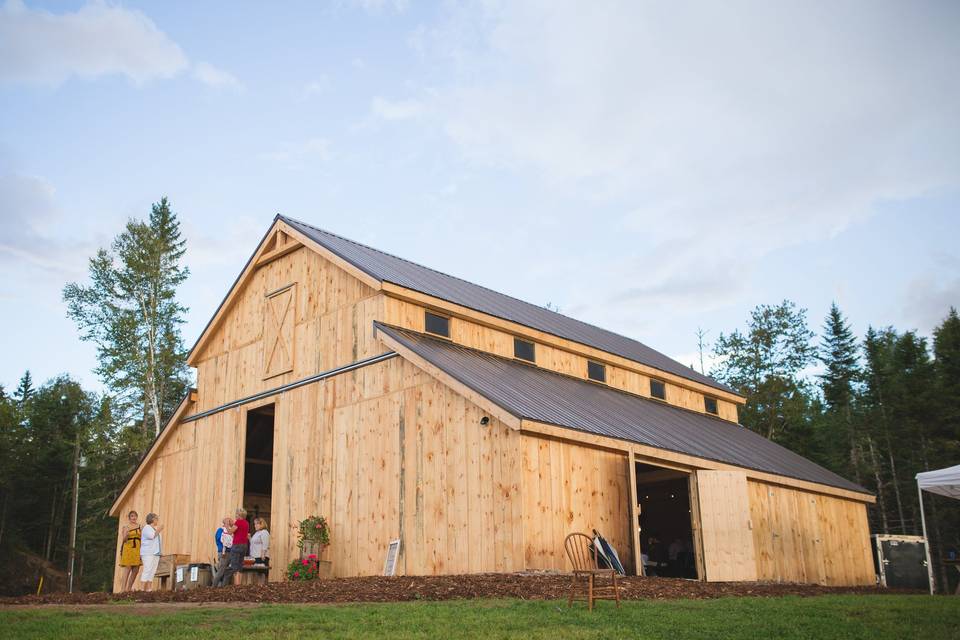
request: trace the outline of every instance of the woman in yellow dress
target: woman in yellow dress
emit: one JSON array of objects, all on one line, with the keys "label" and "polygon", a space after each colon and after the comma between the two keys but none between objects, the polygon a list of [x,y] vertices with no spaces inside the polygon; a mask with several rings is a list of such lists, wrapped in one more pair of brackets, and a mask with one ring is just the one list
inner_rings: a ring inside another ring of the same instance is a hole
[{"label": "woman in yellow dress", "polygon": [[120,537],[121,541],[120,560],[119,564],[122,568],[121,579],[121,591],[131,591],[142,564],[140,555],[141,529],[138,520],[138,515],[136,511],[129,511],[128,516],[128,523],[123,526]]}]

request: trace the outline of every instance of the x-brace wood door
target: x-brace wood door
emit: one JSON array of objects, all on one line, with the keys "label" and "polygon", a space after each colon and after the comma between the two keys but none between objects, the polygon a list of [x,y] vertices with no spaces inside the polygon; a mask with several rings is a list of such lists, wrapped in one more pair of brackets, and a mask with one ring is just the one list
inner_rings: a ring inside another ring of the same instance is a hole
[{"label": "x-brace wood door", "polygon": [[265,301],[263,337],[263,378],[267,379],[293,370],[294,364],[294,327],[295,305],[295,283],[285,288],[274,292],[268,295]]}]

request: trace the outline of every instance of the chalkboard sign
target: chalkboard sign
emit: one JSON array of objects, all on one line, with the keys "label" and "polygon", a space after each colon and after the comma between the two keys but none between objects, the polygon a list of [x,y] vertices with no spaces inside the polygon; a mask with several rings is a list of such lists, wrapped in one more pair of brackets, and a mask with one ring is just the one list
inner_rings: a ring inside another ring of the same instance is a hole
[{"label": "chalkboard sign", "polygon": [[399,553],[400,543],[400,539],[397,539],[390,542],[388,548],[386,559],[383,572],[383,576],[395,576],[396,565]]}]

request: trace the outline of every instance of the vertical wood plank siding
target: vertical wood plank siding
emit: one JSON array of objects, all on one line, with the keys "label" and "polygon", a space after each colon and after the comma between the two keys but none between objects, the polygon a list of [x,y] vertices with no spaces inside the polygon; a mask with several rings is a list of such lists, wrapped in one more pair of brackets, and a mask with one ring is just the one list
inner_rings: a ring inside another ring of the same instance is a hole
[{"label": "vertical wood plank siding", "polygon": [[[206,342],[202,351],[196,355],[199,399],[195,412],[200,412],[255,393],[387,351],[372,336],[371,323],[382,316],[383,295],[348,274],[308,248],[302,247],[257,269],[238,293],[228,315]],[[296,285],[290,294],[293,304],[285,331],[292,331],[285,341],[293,344],[292,363],[279,369],[281,375],[273,375],[275,371],[263,372],[266,360],[265,343],[275,341],[275,334],[269,330],[270,304],[277,301],[267,295],[290,285]]]},{"label": "vertical wood plank siding", "polygon": [[[452,317],[450,339],[454,343],[508,358],[513,358],[513,334],[478,324],[462,318]],[[588,357],[542,343],[536,343],[536,366],[586,380]],[[424,329],[424,317],[425,307],[387,296],[384,301],[384,323],[423,333]],[[606,362],[606,386],[650,398],[650,376]],[[666,403],[702,413],[706,413],[703,393],[666,381]],[[717,403],[718,410],[717,417],[737,423],[737,404],[718,398]]]},{"label": "vertical wood plank siding", "polygon": [[865,504],[858,502],[749,480],[750,508],[758,579],[779,582],[812,583],[827,585],[871,585],[876,581],[869,541],[869,529]]}]

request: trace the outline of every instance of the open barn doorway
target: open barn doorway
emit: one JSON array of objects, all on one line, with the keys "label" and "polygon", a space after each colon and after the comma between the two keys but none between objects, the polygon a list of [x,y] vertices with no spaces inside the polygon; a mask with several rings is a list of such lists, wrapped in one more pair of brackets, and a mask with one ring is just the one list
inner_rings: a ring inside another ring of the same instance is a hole
[{"label": "open barn doorway", "polygon": [[692,520],[690,492],[690,473],[636,462],[636,476],[639,519],[639,538],[645,574],[659,576],[694,579],[698,578],[695,541]]},{"label": "open barn doorway", "polygon": [[275,404],[270,404],[247,412],[246,437],[243,490],[244,488],[243,505],[248,514],[248,519],[251,523],[257,516],[269,519],[271,507],[273,464]]}]

